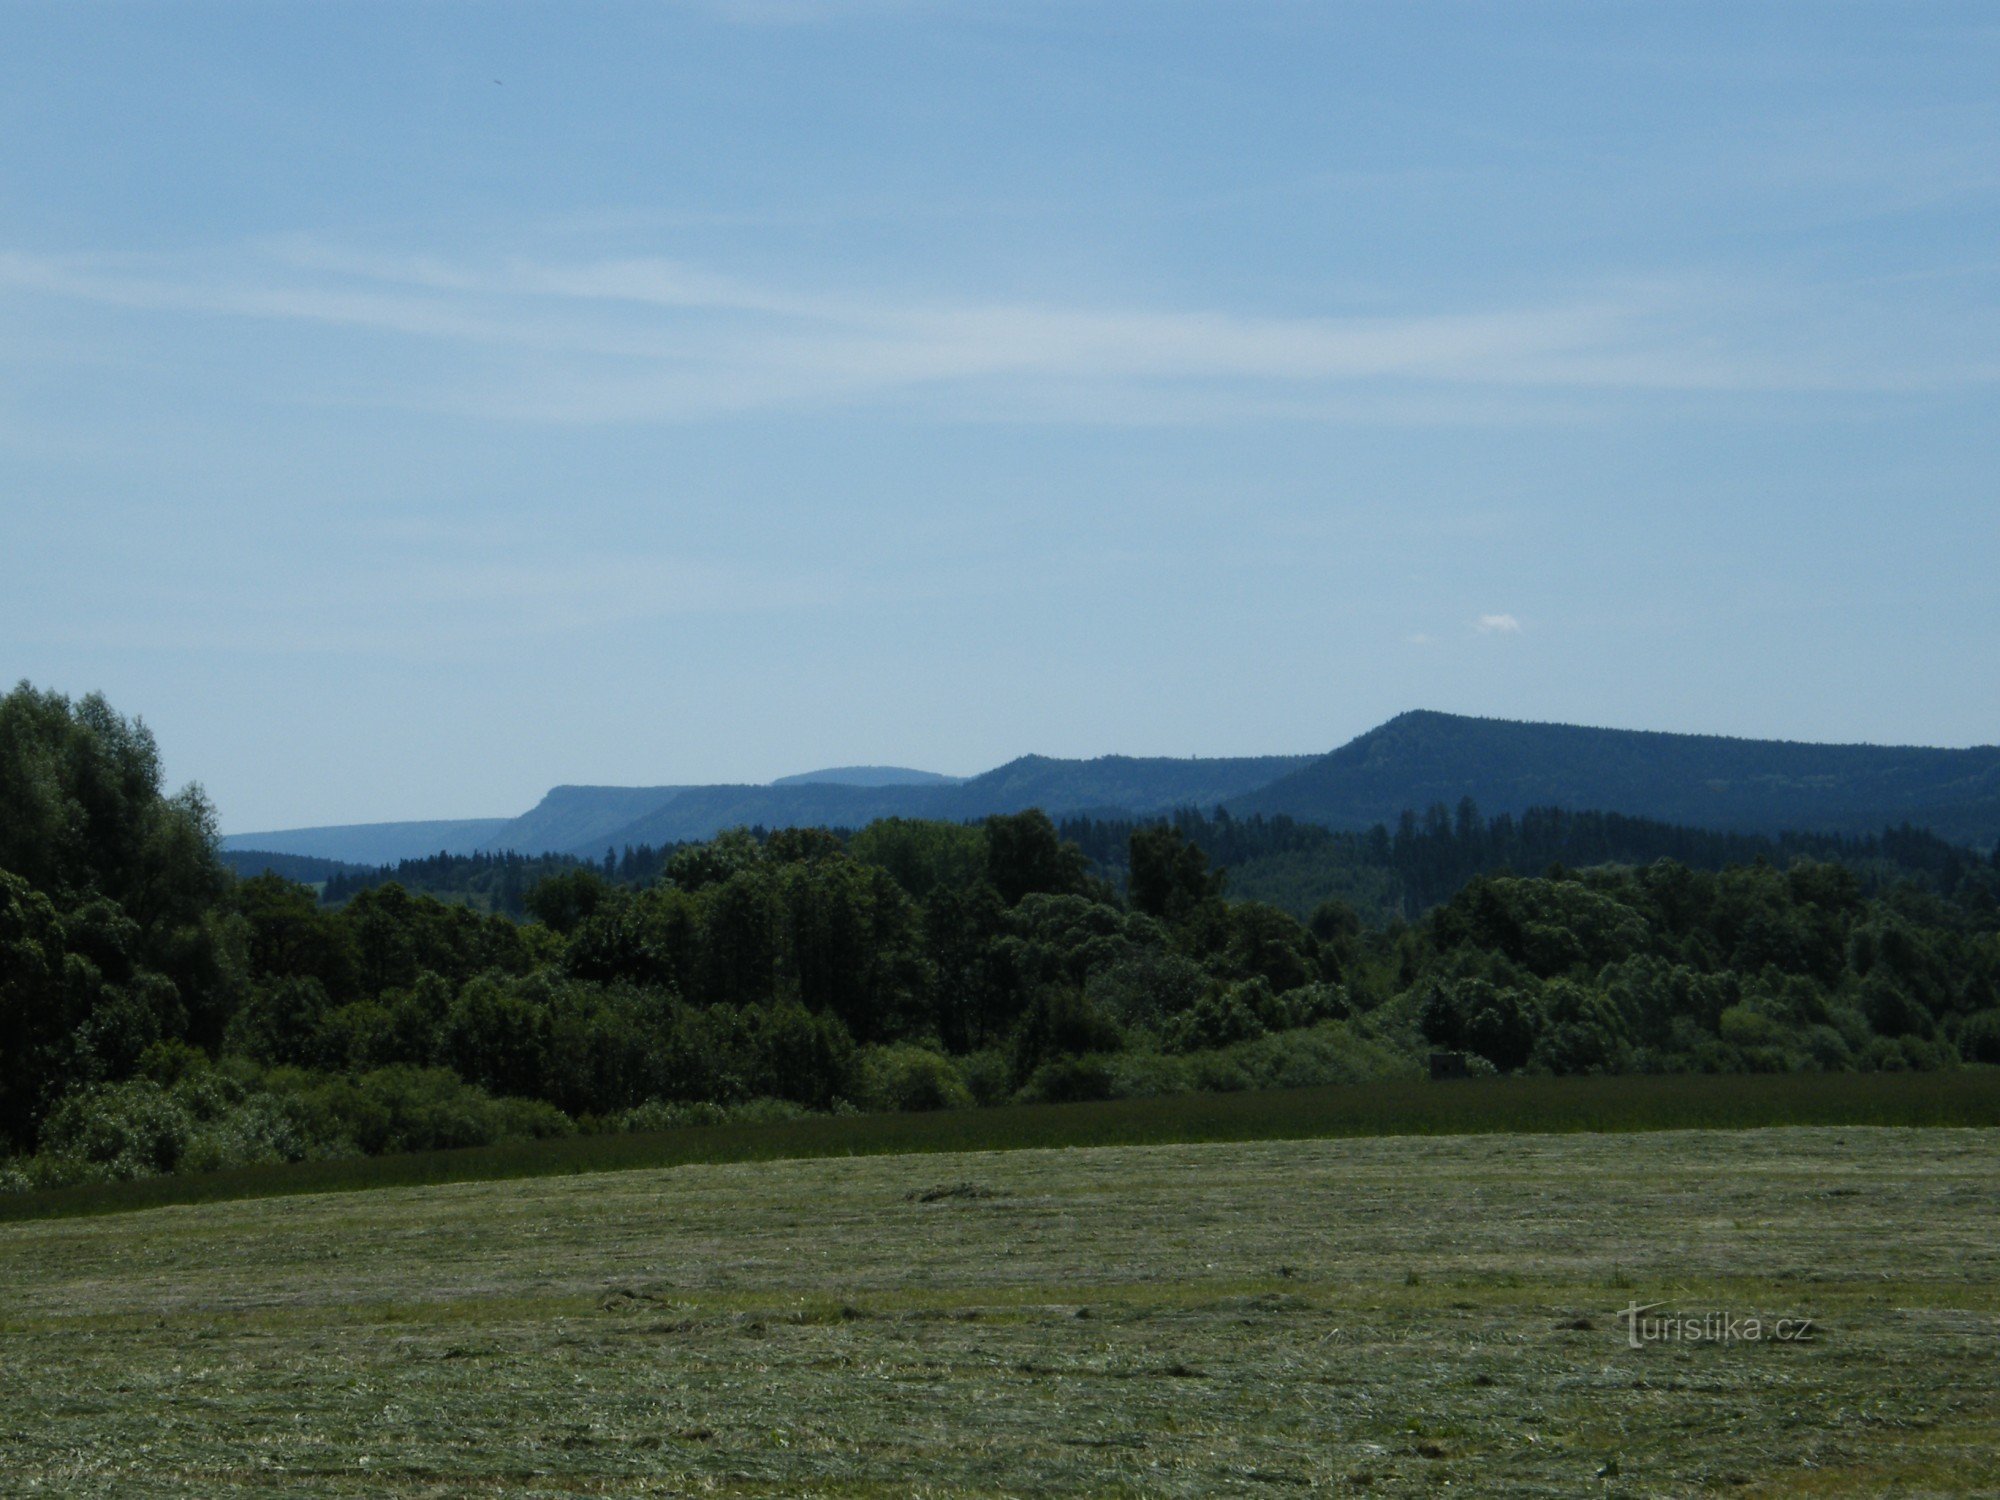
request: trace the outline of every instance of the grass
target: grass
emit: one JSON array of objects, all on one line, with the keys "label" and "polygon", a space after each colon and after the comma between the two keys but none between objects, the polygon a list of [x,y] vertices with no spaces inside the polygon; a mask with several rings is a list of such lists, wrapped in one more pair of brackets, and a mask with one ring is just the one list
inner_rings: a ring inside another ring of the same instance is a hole
[{"label": "grass", "polygon": [[[132,1496],[1261,1494],[1308,1490],[1355,1494],[1944,1495],[2000,1490],[2000,1386],[1991,1377],[2000,1288],[2000,1135],[1990,1130],[1840,1127],[1620,1134],[1440,1134],[748,1162],[226,1202],[0,1226],[0,1492]],[[1627,1346],[1618,1308],[1815,1318],[1813,1341]]]},{"label": "grass", "polygon": [[0,1223],[245,1198],[743,1161],[1136,1144],[1499,1132],[1604,1132],[1807,1125],[2000,1126],[2000,1068],[1971,1067],[1942,1074],[1693,1075],[1607,1078],[1516,1078],[1385,1084],[958,1111],[938,1114],[819,1118],[773,1125],[699,1127],[651,1134],[589,1136],[470,1149],[251,1169],[0,1196]]}]

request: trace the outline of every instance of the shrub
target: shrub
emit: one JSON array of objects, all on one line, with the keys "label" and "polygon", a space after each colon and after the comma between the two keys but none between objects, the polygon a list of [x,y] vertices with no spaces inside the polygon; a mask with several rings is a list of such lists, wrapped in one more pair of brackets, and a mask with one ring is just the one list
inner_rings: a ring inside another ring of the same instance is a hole
[{"label": "shrub", "polygon": [[1190,1058],[1147,1052],[1123,1052],[1110,1057],[1113,1097],[1140,1098],[1166,1096],[1191,1092],[1195,1090],[1195,1070]]},{"label": "shrub", "polygon": [[1006,1102],[1013,1090],[1012,1066],[1006,1054],[999,1048],[987,1048],[959,1059],[958,1064],[962,1076],[976,1103],[985,1107]]},{"label": "shrub", "polygon": [[613,1127],[620,1132],[641,1133],[664,1131],[689,1127],[722,1124],[728,1116],[722,1106],[708,1102],[686,1103],[652,1100],[613,1116]]},{"label": "shrub", "polygon": [[857,1101],[865,1109],[891,1111],[926,1111],[969,1107],[975,1100],[955,1062],[943,1054],[913,1044],[901,1043],[865,1049],[860,1055],[858,1070],[859,1095]]},{"label": "shrub", "polygon": [[1113,1098],[1115,1081],[1112,1069],[1113,1059],[1101,1054],[1089,1054],[1054,1059],[1038,1068],[1020,1092],[1023,1102],[1079,1102]]},{"label": "shrub", "polygon": [[333,1147],[347,1145],[371,1155],[394,1151],[420,1151],[490,1144],[507,1139],[540,1138],[570,1134],[576,1128],[568,1116],[545,1102],[513,1098],[495,1099],[446,1070],[397,1065],[347,1079],[282,1070],[271,1075],[273,1091],[293,1099],[311,1140]]},{"label": "shrub", "polygon": [[1205,995],[1190,1009],[1170,1019],[1163,1030],[1163,1040],[1168,1050],[1185,1053],[1215,1050],[1265,1035],[1268,1028],[1266,1017],[1273,1008],[1269,987],[1263,979],[1256,979]]},{"label": "shrub", "polygon": [[1967,1061],[2000,1065],[2000,1009],[1987,1009],[1967,1017],[1958,1030],[1957,1043],[1960,1054]]},{"label": "shrub", "polygon": [[[137,1079],[122,1084],[81,1089],[66,1095],[51,1113],[43,1128],[40,1156],[50,1159],[50,1166],[62,1163],[102,1168],[105,1180],[121,1180],[170,1172],[175,1168],[193,1133],[196,1121],[184,1103],[151,1079]],[[96,1175],[82,1172],[77,1180]]]},{"label": "shrub", "polygon": [[1061,1056],[1117,1051],[1123,1041],[1116,1025],[1079,991],[1068,987],[1050,987],[1039,991],[1015,1034],[1014,1077],[1026,1079],[1041,1063]]}]

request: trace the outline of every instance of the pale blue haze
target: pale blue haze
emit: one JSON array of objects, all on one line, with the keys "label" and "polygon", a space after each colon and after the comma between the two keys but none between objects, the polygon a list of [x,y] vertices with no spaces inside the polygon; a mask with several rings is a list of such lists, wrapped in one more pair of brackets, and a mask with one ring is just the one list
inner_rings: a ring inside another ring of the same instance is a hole
[{"label": "pale blue haze", "polygon": [[2000,740],[2000,15],[1989,5],[904,4],[751,2],[677,5],[0,5],[0,676],[109,697],[159,732],[175,779],[201,778],[232,828],[516,814],[552,784],[759,780],[824,765],[895,764],[969,774],[1019,755],[1321,752],[1405,708],[1787,738],[1962,744]]}]

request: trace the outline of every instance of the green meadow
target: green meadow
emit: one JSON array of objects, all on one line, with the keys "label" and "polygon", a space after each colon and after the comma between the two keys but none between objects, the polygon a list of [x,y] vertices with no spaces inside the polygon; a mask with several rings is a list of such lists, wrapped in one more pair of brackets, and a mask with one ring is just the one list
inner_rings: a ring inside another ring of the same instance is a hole
[{"label": "green meadow", "polygon": [[[1016,1132],[1015,1149],[839,1154],[239,1199],[0,1224],[0,1492],[65,1496],[1226,1493],[1746,1495],[1990,1494],[2000,1483],[2000,1138],[1990,1129],[1847,1124],[1737,1129],[1444,1133],[1435,1114],[1396,1135],[1059,1147]],[[1766,1336],[1631,1343],[1621,1308],[1684,1319],[1757,1319]],[[1812,1321],[1803,1339],[1771,1336],[1779,1318]],[[1440,1086],[1428,1098],[1478,1101],[1480,1092]],[[972,1115],[938,1124],[977,1133]]]}]

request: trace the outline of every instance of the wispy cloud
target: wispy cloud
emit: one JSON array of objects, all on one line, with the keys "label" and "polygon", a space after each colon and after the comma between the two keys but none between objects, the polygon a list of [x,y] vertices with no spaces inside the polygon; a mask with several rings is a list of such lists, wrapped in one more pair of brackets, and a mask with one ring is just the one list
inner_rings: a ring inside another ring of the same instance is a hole
[{"label": "wispy cloud", "polygon": [[[774,286],[660,257],[571,261],[385,256],[294,238],[201,263],[0,253],[0,291],[144,313],[327,327],[429,342],[465,353],[449,379],[409,373],[374,399],[496,418],[561,423],[691,420],[744,411],[902,402],[1012,420],[1203,422],[1261,418],[1466,421],[1486,416],[1565,416],[1563,402],[1607,392],[1891,389],[1915,377],[1720,347],[1682,290],[1642,285],[1588,289],[1534,306],[1343,316],[893,298]],[[1937,378],[1993,378],[1984,367],[1945,372]]]},{"label": "wispy cloud", "polygon": [[1482,634],[1505,634],[1510,635],[1523,633],[1523,627],[1518,618],[1510,613],[1489,613],[1478,616],[1474,623],[1475,630]]},{"label": "wispy cloud", "polygon": [[420,526],[389,528],[385,536],[429,537],[430,547],[318,568],[305,583],[285,569],[247,578],[225,599],[197,583],[155,582],[81,621],[37,626],[32,638],[47,644],[153,652],[219,651],[252,656],[318,655],[377,656],[422,662],[483,657],[498,643],[518,644],[561,635],[592,639],[649,622],[817,612],[874,600],[922,593],[924,585],[857,579],[844,569],[735,564],[671,555],[545,555],[525,559],[515,547],[468,558],[440,545],[453,534]]}]

